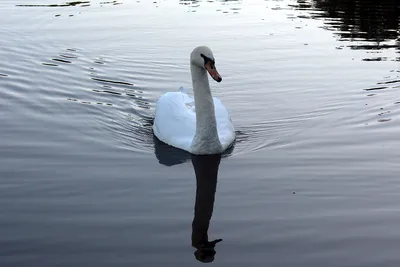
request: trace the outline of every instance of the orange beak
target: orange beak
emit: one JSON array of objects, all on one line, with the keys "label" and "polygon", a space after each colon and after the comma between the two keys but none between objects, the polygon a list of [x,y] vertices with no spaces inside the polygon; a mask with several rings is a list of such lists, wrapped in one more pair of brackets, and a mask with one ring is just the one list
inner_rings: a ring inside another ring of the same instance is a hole
[{"label": "orange beak", "polygon": [[213,79],[218,82],[221,82],[222,80],[222,78],[218,72],[214,64],[210,61],[209,62],[208,61],[206,65],[205,63],[205,68]]}]

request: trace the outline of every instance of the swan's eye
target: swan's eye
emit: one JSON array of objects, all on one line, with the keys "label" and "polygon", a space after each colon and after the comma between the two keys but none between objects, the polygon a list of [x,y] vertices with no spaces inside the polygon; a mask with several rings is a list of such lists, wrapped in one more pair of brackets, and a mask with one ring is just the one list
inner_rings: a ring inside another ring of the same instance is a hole
[{"label": "swan's eye", "polygon": [[209,62],[211,62],[212,68],[214,68],[215,62],[215,60],[211,59],[203,54],[201,54],[201,56],[204,60],[204,66]]}]

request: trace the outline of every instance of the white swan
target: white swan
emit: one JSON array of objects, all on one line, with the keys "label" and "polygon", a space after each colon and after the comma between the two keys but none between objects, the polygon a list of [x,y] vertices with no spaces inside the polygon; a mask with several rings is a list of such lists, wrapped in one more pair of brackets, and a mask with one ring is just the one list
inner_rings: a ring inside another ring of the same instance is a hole
[{"label": "white swan", "polygon": [[194,49],[190,56],[190,65],[194,95],[194,99],[182,90],[179,92],[168,92],[161,96],[157,102],[153,127],[153,132],[158,139],[171,146],[185,150],[193,154],[199,155],[210,154],[216,154],[224,152],[232,144],[235,139],[235,133],[233,124],[226,108],[218,98],[212,97],[207,75],[207,71],[214,80],[220,83],[222,79],[215,67],[215,60],[212,52],[207,46],[199,46]]}]

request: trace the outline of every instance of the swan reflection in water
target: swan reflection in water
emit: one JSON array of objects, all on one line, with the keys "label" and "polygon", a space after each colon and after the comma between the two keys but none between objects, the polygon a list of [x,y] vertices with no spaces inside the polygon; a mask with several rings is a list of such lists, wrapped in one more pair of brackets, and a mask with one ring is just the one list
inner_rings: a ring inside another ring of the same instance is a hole
[{"label": "swan reflection in water", "polygon": [[223,154],[207,155],[193,155],[187,152],[170,146],[162,142],[155,137],[154,136],[155,152],[156,156],[160,163],[167,166],[177,165],[185,162],[191,159],[196,179],[196,194],[194,208],[194,217],[192,223],[191,245],[197,250],[194,253],[195,258],[202,262],[213,262],[216,253],[215,248],[216,244],[222,241],[222,239],[218,239],[211,241],[208,238],[208,231],[213,212],[218,174],[219,167],[222,157],[233,151],[233,147],[228,151]]},{"label": "swan reflection in water", "polygon": [[222,239],[218,239],[211,241],[208,240],[208,231],[213,211],[219,167],[221,158],[221,155],[210,155],[198,156],[192,155],[192,162],[196,177],[196,198],[194,212],[194,218],[192,224],[192,246],[197,249],[194,254],[195,254],[196,259],[202,262],[212,262],[216,253],[215,248],[216,244],[222,241]]}]

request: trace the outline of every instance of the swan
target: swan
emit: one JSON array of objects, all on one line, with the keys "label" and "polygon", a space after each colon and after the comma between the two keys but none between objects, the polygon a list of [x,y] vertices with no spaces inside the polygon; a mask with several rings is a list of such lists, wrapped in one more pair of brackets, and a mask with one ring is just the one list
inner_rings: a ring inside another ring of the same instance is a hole
[{"label": "swan", "polygon": [[153,124],[153,130],[154,134],[158,139],[167,144],[174,147],[179,148],[195,155],[201,155],[218,154],[223,152],[232,145],[236,137],[233,124],[228,111],[223,104],[218,98],[212,96],[207,73],[217,82],[221,82],[222,79],[215,66],[215,60],[211,49],[206,46],[198,46],[190,53],[190,66],[194,98],[188,95],[185,90],[181,87],[179,91],[166,93],[161,96],[156,103],[155,116]]}]

